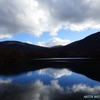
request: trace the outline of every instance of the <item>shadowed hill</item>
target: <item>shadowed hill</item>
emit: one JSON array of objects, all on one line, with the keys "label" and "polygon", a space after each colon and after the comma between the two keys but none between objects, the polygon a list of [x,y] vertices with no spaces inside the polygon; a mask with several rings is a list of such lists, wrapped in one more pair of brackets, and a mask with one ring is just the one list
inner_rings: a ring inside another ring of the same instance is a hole
[{"label": "shadowed hill", "polygon": [[5,42],[0,42],[0,60],[1,62],[5,62],[8,61],[6,62],[13,61],[23,61],[24,60],[37,58],[41,57],[45,57],[46,54],[44,53],[49,49],[47,48],[38,46],[29,44],[28,43],[24,43],[17,41],[3,41]]},{"label": "shadowed hill", "polygon": [[95,33],[89,36],[84,38],[84,39],[77,41],[65,46],[57,46],[49,48],[38,46],[26,43],[24,43],[17,41],[8,41],[0,42],[0,60],[1,62],[8,61],[18,61],[30,59],[39,58],[48,58],[55,57],[53,58],[60,57],[85,57],[100,58],[100,32],[96,32],[98,33]]},{"label": "shadowed hill", "polygon": [[6,47],[9,48],[16,50],[38,50],[47,49],[44,47],[42,47],[35,45],[30,44],[17,41],[3,41],[5,42],[0,42],[0,46]]},{"label": "shadowed hill", "polygon": [[57,50],[59,54],[60,53],[65,54],[62,56],[67,57],[100,57],[100,32],[96,32],[98,33],[95,33],[81,40],[77,41],[65,46],[56,48],[57,49],[59,50]]}]

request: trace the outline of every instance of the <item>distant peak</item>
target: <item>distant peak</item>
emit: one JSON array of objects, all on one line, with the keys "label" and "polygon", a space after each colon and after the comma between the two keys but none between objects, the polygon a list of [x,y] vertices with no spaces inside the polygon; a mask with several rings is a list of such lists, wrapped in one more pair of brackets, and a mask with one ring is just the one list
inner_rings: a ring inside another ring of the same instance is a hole
[{"label": "distant peak", "polygon": [[20,45],[25,44],[23,42],[12,40],[14,41],[10,40],[12,41],[9,40],[8,41],[4,41],[0,42],[0,43],[8,45],[19,44]]},{"label": "distant peak", "polygon": [[62,45],[56,45],[54,46],[50,47],[52,48],[56,48],[64,46]]},{"label": "distant peak", "polygon": [[15,43],[15,42],[22,43],[20,41],[12,40],[9,40],[5,41],[1,41],[4,42]]}]

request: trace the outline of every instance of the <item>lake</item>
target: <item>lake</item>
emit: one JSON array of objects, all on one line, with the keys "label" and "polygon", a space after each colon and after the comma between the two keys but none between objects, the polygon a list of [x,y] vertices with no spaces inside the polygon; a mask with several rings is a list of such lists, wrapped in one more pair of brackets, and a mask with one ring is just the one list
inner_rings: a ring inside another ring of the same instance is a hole
[{"label": "lake", "polygon": [[[18,64],[8,64],[0,66],[0,67],[2,70],[0,76],[0,100],[86,100],[84,99],[93,100],[97,99],[96,100],[100,99],[100,81],[99,74],[100,70],[99,68],[100,64],[99,60],[81,59],[62,59],[56,58],[58,59],[40,59],[30,62]],[[25,70],[22,69],[24,68]],[[5,69],[6,71],[3,70]]]}]

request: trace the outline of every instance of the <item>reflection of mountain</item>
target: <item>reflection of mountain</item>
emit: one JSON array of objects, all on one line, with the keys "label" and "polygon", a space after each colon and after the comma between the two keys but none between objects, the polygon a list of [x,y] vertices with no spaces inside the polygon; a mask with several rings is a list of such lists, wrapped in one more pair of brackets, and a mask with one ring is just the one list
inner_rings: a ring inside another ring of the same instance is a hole
[{"label": "reflection of mountain", "polygon": [[56,69],[48,68],[46,69],[42,69],[37,72],[40,74],[47,74],[54,78],[59,78],[63,76],[68,76],[72,74],[72,72],[67,69],[62,68],[64,69]]},{"label": "reflection of mountain", "polygon": [[73,71],[84,75],[90,78],[95,80],[100,81],[100,76],[99,78],[100,74],[100,61],[96,59],[91,59],[87,60],[81,60],[73,61],[75,60],[67,62],[63,62],[47,61],[36,61],[38,60],[33,61],[33,60],[28,62],[18,63],[10,63],[0,64],[0,74],[6,75],[17,74],[25,72],[29,72],[33,70],[36,70],[44,68],[62,68],[60,69],[64,68],[68,68]]},{"label": "reflection of mountain", "polygon": [[91,35],[79,41],[77,41],[65,46],[58,46],[50,48],[42,47],[34,45],[29,44],[16,41],[10,41],[0,42],[0,61],[3,62],[16,61],[20,61],[28,59],[38,58],[55,57],[99,57],[100,59],[100,32],[98,32],[96,33]]}]

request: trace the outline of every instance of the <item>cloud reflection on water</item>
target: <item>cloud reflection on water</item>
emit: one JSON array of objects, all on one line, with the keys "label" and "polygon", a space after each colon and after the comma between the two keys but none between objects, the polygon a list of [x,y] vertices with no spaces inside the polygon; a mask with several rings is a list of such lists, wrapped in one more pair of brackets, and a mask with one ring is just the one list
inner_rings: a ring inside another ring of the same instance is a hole
[{"label": "cloud reflection on water", "polygon": [[13,81],[10,79],[4,80],[0,79],[0,84],[7,83],[11,83]]},{"label": "cloud reflection on water", "polygon": [[27,76],[31,76],[32,75],[32,71],[31,71],[27,73]]},{"label": "cloud reflection on water", "polygon": [[68,76],[72,74],[72,72],[70,70],[66,69],[58,69],[46,68],[47,69],[42,69],[37,72],[40,74],[47,74],[54,78],[59,78],[63,76]]},{"label": "cloud reflection on water", "polygon": [[[84,95],[93,94],[100,94],[100,86],[91,87],[86,85],[87,84],[75,84],[71,87],[66,86],[65,88],[61,87],[59,83],[58,84],[58,80],[52,80],[50,84],[49,85],[45,85],[42,81],[38,80],[33,83],[26,85],[24,85],[14,84],[7,80],[8,82],[7,84],[7,82],[3,80],[1,81],[0,82],[0,100],[69,100],[73,99],[75,100],[79,99],[79,100],[83,99]],[[4,83],[2,82],[4,81]]]}]

